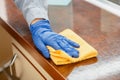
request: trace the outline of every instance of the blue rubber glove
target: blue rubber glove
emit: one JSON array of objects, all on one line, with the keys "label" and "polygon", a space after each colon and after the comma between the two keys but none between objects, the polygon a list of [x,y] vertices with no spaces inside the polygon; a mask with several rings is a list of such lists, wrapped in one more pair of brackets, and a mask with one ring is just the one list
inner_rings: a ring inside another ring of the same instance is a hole
[{"label": "blue rubber glove", "polygon": [[44,57],[49,58],[50,58],[50,55],[48,49],[47,50],[46,46],[50,46],[55,49],[58,50],[60,49],[64,51],[70,55],[70,56],[74,57],[78,57],[79,56],[79,52],[74,48],[78,48],[79,46],[80,45],[66,38],[65,37],[54,32],[52,30],[50,26],[50,24],[48,20],[39,20],[39,21],[31,25],[30,26],[30,30],[32,34],[32,38],[35,45],[37,47],[39,51],[41,51],[44,56]]}]

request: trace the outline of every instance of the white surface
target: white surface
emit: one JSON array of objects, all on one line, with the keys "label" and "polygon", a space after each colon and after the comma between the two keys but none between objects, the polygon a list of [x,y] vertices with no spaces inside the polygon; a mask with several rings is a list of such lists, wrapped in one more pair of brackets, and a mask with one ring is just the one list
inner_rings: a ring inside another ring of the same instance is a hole
[{"label": "white surface", "polygon": [[106,10],[118,16],[120,16],[120,6],[114,3],[107,0],[84,0],[94,5]]},{"label": "white surface", "polygon": [[48,4],[51,5],[58,5],[62,6],[66,6],[73,0],[48,0]]},{"label": "white surface", "polygon": [[[115,73],[120,71],[120,57],[116,58],[115,58],[110,61],[110,59],[107,63],[105,62],[104,61],[100,63],[102,63],[102,65],[100,65],[96,63],[97,64],[86,65],[86,67],[82,66],[75,68],[68,77],[68,80],[105,80],[105,78],[107,78],[111,76],[119,74],[120,73]],[[97,66],[92,66],[92,65],[96,65]]]}]

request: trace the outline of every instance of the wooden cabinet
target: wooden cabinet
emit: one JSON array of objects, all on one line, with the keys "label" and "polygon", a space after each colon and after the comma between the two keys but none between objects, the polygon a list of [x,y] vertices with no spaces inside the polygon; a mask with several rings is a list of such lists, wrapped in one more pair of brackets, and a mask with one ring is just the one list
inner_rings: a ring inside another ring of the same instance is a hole
[{"label": "wooden cabinet", "polygon": [[21,80],[53,80],[51,76],[37,63],[34,59],[21,45],[13,38],[12,39],[12,43],[13,53],[16,53],[18,56],[15,62],[16,75],[21,78],[19,79]]},{"label": "wooden cabinet", "polygon": [[[15,64],[15,72],[17,77],[21,79],[19,80],[53,80],[51,76],[40,66],[30,54],[29,52],[22,47],[20,43],[19,43],[5,30],[0,25],[0,30],[2,30],[2,33],[0,31],[0,34],[3,34],[3,35],[7,36],[6,39],[6,41],[9,41],[9,45],[7,45],[9,49],[8,50],[7,52],[12,52],[12,54],[7,54],[11,56],[14,54],[17,54],[17,57],[14,64]],[[1,39],[4,41],[3,39],[5,38]],[[12,47],[12,48],[10,47],[11,45]],[[5,44],[7,43],[2,43]]]},{"label": "wooden cabinet", "polygon": [[15,62],[15,66],[17,78],[18,76],[20,79],[21,80],[35,80],[33,79],[38,80],[45,80],[45,77],[43,75],[39,74],[39,72],[35,70],[33,66],[32,67],[31,63],[28,62],[26,58],[22,55],[22,52],[18,50],[15,46],[11,46],[13,47],[13,52],[17,54],[18,56]]},{"label": "wooden cabinet", "polygon": [[[10,35],[3,29],[1,25],[0,26],[0,80],[8,80],[1,67],[2,67],[8,63],[8,62],[12,57],[12,52],[11,39]],[[5,70],[9,71],[7,67]]]},{"label": "wooden cabinet", "polygon": [[7,31],[3,29],[1,25],[0,26],[0,68],[2,66],[10,60],[12,56],[12,50],[11,43],[11,39],[10,35],[6,32]]}]

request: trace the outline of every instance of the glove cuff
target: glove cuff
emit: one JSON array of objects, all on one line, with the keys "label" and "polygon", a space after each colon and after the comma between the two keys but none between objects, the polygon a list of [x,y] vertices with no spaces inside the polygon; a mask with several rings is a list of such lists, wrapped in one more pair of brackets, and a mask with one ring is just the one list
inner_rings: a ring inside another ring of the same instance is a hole
[{"label": "glove cuff", "polygon": [[40,20],[35,23],[30,25],[29,30],[30,28],[31,33],[34,33],[39,30],[40,32],[41,33],[47,30],[52,31],[51,26],[50,28],[50,24],[48,20]]}]

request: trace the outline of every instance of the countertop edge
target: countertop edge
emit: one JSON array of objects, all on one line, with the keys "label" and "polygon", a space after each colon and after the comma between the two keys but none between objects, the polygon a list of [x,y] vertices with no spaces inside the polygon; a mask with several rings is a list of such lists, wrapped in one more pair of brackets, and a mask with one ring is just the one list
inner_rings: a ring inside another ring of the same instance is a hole
[{"label": "countertop edge", "polygon": [[[33,58],[37,61],[39,65],[43,67],[48,74],[54,79],[57,80],[55,79],[65,80],[64,76],[53,67],[43,56],[39,55],[39,51],[38,53],[37,51],[33,46],[28,43],[30,42],[28,42],[22,37],[20,35],[17,31],[14,30],[14,28],[12,28],[12,26],[8,24],[1,18],[0,19],[0,26],[1,24],[3,28],[11,35],[12,35],[13,38],[20,43],[23,47],[24,48],[28,51]],[[36,55],[41,58],[38,59],[37,57],[36,59],[34,55]]]}]

